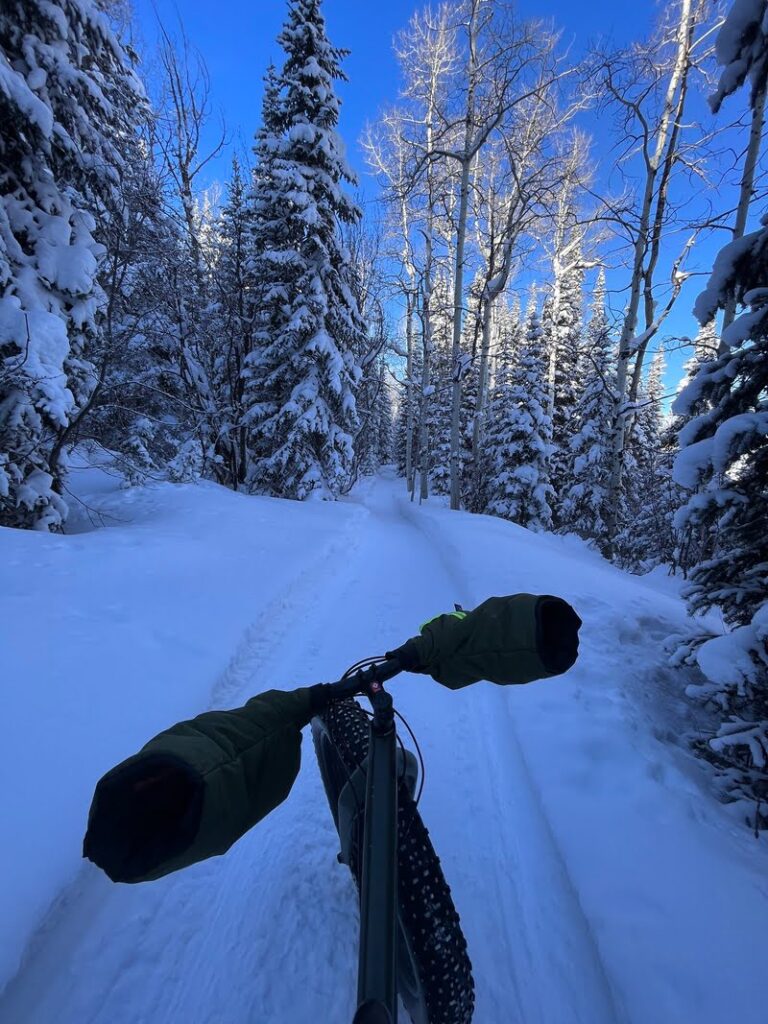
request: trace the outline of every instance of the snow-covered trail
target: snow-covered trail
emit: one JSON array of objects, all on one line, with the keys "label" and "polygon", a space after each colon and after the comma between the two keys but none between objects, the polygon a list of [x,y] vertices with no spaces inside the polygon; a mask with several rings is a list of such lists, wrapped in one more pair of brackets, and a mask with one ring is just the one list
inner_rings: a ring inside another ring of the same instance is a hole
[{"label": "snow-covered trail", "polygon": [[[357,921],[354,888],[346,869],[335,861],[337,843],[307,735],[302,770],[288,801],[236,845],[228,855],[143,887],[115,886],[86,865],[46,919],[19,972],[0,998],[0,1023],[9,1024],[244,1024],[257,1021],[273,1024],[345,1024],[354,1014]],[[418,734],[427,763],[427,786],[421,807],[456,899],[475,968],[478,1024],[577,1024],[607,1024],[627,1020],[612,990],[592,930],[530,778],[503,692],[486,684],[454,694],[423,678],[405,677],[392,683],[396,704]],[[329,557],[298,577],[256,615],[222,679],[212,681],[212,705],[233,706],[259,690],[336,678],[349,662],[402,641],[426,618],[446,608],[446,598],[470,603],[469,583],[460,558],[448,557],[388,482],[376,482],[359,492],[361,508],[352,528],[358,532],[343,559]]]}]

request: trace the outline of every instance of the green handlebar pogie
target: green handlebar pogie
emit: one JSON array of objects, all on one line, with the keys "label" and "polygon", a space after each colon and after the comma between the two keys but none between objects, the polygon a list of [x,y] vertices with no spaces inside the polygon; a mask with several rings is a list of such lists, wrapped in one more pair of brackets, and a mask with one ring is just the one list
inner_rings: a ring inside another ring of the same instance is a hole
[{"label": "green handlebar pogie", "polygon": [[524,683],[561,674],[574,664],[578,651],[578,632],[582,622],[571,606],[562,599],[548,595],[517,594],[510,596],[489,598],[472,611],[461,614],[449,613],[438,616],[423,625],[420,634],[388,654],[397,658],[406,671],[427,673],[438,682],[452,689],[458,689],[483,679],[502,685]]}]

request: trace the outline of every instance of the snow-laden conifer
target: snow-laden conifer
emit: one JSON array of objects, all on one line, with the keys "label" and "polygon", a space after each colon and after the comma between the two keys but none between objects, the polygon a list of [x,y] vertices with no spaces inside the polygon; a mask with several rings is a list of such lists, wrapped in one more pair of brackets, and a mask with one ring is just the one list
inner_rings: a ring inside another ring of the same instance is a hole
[{"label": "snow-laden conifer", "polygon": [[257,144],[266,161],[257,168],[253,208],[257,224],[253,268],[260,321],[253,372],[252,440],[255,459],[250,476],[251,488],[286,497],[303,498],[315,491],[328,496],[338,495],[348,484],[354,456],[353,443],[358,424],[355,395],[359,374],[357,362],[365,341],[365,329],[353,291],[349,255],[341,240],[338,224],[354,222],[361,214],[342,186],[355,180],[346,162],[337,128],[340,109],[333,82],[344,77],[340,62],[345,53],[329,42],[319,0],[291,0],[287,21],[278,39],[287,56],[278,78],[277,112]]},{"label": "snow-laden conifer", "polygon": [[498,361],[485,442],[488,460],[487,512],[506,518],[531,529],[541,531],[549,529],[552,521],[551,504],[552,491],[548,476],[548,463],[550,451],[551,423],[546,413],[547,385],[547,361],[539,317],[534,306],[529,312],[524,335],[516,355],[502,353]]},{"label": "snow-laden conifer", "polygon": [[609,490],[610,456],[609,446],[615,400],[615,363],[611,335],[605,307],[605,279],[602,271],[598,278],[586,340],[579,367],[582,389],[572,411],[574,433],[569,443],[570,459],[570,484],[565,485],[560,501],[562,528],[573,531],[601,545],[606,538]]}]

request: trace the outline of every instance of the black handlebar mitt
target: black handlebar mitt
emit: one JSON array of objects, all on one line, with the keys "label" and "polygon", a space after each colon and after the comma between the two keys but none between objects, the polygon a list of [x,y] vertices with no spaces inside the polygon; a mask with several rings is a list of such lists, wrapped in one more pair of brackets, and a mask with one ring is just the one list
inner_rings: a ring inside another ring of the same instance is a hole
[{"label": "black handlebar mitt", "polygon": [[188,848],[198,831],[202,809],[204,784],[202,777],[183,760],[169,753],[149,753],[129,759],[110,771],[99,781],[94,795],[82,854],[94,862],[114,881],[131,881],[148,874],[160,861],[177,858]]},{"label": "black handlebar mitt", "polygon": [[542,662],[551,675],[562,674],[572,667],[577,660],[579,643],[579,630],[583,622],[569,603],[560,598],[548,595],[538,597],[536,604],[536,628],[537,646]]},{"label": "black handlebar mitt", "polygon": [[131,883],[152,880],[207,858],[225,853],[241,836],[287,798],[300,768],[301,730],[325,699],[325,691],[305,687],[291,692],[271,690],[250,699],[244,707],[228,711],[212,711],[180,723],[153,738],[140,751],[108,772],[97,784],[90,811],[82,852],[114,881]]},{"label": "black handlebar mitt", "polygon": [[573,608],[562,599],[548,595],[518,594],[489,598],[471,612],[442,614],[421,627],[421,635],[411,639],[389,655],[398,658],[405,671],[425,672],[450,689],[458,689],[483,679],[502,685],[523,683],[564,673],[575,662],[578,650],[578,631],[582,623]]}]

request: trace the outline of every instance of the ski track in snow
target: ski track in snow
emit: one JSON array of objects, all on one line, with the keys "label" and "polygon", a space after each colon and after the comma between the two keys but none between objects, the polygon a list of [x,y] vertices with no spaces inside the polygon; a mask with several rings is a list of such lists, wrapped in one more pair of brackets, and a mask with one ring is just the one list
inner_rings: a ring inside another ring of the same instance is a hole
[{"label": "ski track in snow", "polygon": [[[0,1024],[318,1024],[348,1024],[354,1014],[357,937],[356,893],[347,869],[335,862],[337,842],[308,736],[305,732],[303,768],[288,800],[225,855],[146,886],[115,886],[88,864],[58,900],[28,950],[22,968],[0,998]],[[392,681],[396,706],[409,719],[425,752],[427,783],[421,808],[455,897],[473,961],[477,988],[475,1024],[621,1024],[628,1019],[614,995],[589,924],[530,777],[503,689],[483,685],[454,693],[418,676]],[[349,663],[403,641],[423,620],[451,607],[446,598],[472,605],[486,596],[473,593],[459,553],[387,484],[372,483],[358,491],[359,509],[348,532],[265,608],[245,634],[225,673],[212,684],[211,707],[234,706],[259,690],[337,678]]]}]

